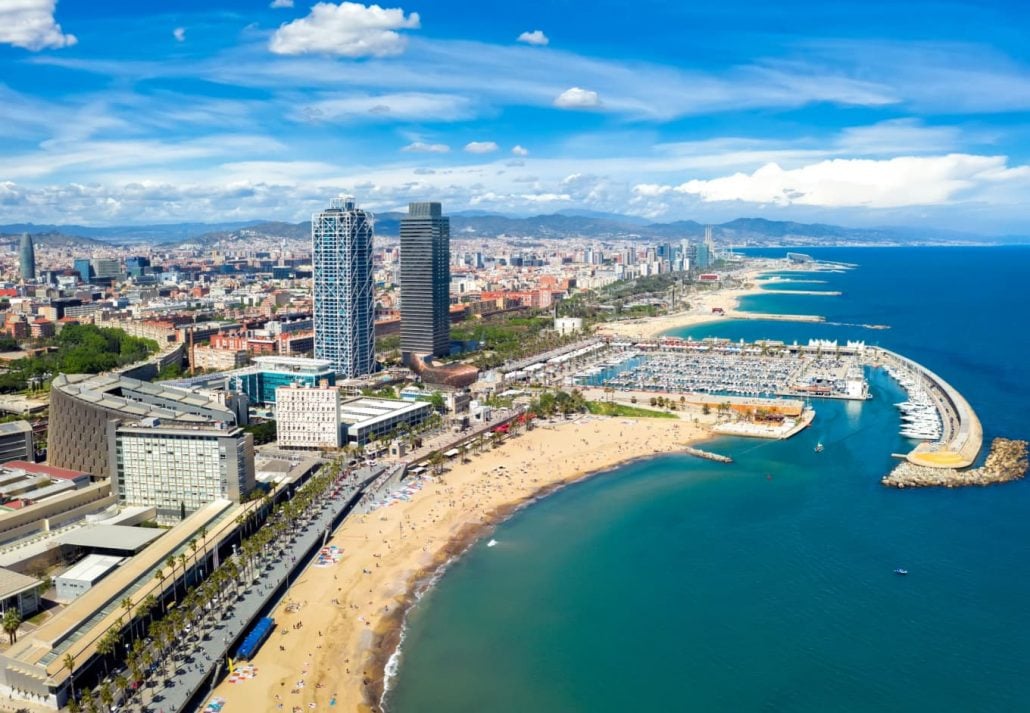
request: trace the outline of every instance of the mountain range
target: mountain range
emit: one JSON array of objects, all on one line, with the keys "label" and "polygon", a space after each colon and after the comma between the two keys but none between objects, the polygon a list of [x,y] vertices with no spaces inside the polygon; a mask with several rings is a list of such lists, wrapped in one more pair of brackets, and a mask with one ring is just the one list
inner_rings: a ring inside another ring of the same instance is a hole
[{"label": "mountain range", "polygon": [[[691,220],[652,224],[641,217],[582,210],[569,210],[550,214],[525,217],[475,211],[457,212],[450,215],[452,238],[491,238],[502,236],[532,239],[574,237],[600,239],[697,240],[703,237],[706,225]],[[32,234],[37,242],[45,245],[154,244],[170,247],[186,244],[208,247],[217,244],[244,243],[254,237],[296,239],[307,239],[310,235],[310,222],[295,223],[255,221],[217,224],[189,223],[158,225],[97,227],[74,225],[45,225],[23,224],[0,225],[0,239],[4,242],[25,232]],[[712,226],[714,239],[737,246],[908,245],[1025,243],[1030,240],[1023,236],[988,236],[929,228],[894,227],[854,228],[826,224],[768,220],[760,218],[740,218]],[[376,235],[396,238],[404,212],[384,212],[375,215]]]}]

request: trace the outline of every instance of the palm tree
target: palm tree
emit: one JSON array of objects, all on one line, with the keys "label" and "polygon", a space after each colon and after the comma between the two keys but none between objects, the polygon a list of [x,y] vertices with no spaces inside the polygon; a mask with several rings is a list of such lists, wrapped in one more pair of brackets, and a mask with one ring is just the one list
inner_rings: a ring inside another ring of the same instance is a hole
[{"label": "palm tree", "polygon": [[429,460],[435,474],[439,475],[442,471],[442,465],[444,461],[444,455],[438,450],[430,454]]},{"label": "palm tree", "polygon": [[3,614],[2,621],[2,625],[5,632],[8,635],[11,645],[17,641],[17,632],[22,622],[21,616],[17,606],[7,609]]},{"label": "palm tree", "polygon": [[177,599],[178,596],[177,591],[177,582],[175,572],[177,561],[173,554],[170,554],[166,560],[166,564],[170,570],[170,575],[173,581],[173,599]]},{"label": "palm tree", "polygon": [[153,594],[148,594],[144,599],[141,606],[141,613],[147,616],[147,621],[148,627],[152,619],[152,613],[157,605],[157,601]]},{"label": "palm tree", "polygon": [[63,665],[69,672],[69,679],[71,698],[75,699],[74,680],[75,659],[72,654],[66,654],[62,661]]},{"label": "palm tree", "polygon": [[114,687],[118,690],[120,701],[124,701],[129,684],[128,678],[122,674],[118,674],[114,680]]},{"label": "palm tree", "polygon": [[126,613],[126,617],[129,623],[129,640],[134,636],[134,621],[131,614],[131,610],[134,604],[131,598],[127,596],[120,601],[120,606]]},{"label": "palm tree", "polygon": [[182,553],[178,555],[179,564],[182,571],[184,593],[185,591],[187,582],[186,577],[186,569],[187,559],[186,554]]},{"label": "palm tree", "polygon": [[99,696],[100,701],[107,710],[109,710],[114,702],[113,695],[107,682],[103,682],[99,688]]},{"label": "palm tree", "polygon": [[96,649],[98,654],[103,658],[105,671],[105,676],[108,675],[108,656],[115,652],[117,644],[118,635],[115,628],[111,627],[97,642]]}]

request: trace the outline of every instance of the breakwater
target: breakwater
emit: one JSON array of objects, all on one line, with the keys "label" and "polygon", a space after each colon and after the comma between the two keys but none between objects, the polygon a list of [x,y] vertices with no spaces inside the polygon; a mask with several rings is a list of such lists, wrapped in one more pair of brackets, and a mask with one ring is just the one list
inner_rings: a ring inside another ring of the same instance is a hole
[{"label": "breakwater", "polygon": [[943,434],[939,441],[932,443],[924,442],[915,447],[906,457],[910,465],[930,469],[957,470],[971,466],[979,455],[983,441],[982,425],[969,403],[962,395],[942,378],[919,363],[883,348],[873,348],[872,353],[873,358],[908,373],[932,400],[940,418]]},{"label": "breakwater", "polygon": [[917,487],[946,487],[983,486],[1017,480],[1025,476],[1028,468],[1028,441],[996,438],[983,465],[978,468],[963,470],[944,468],[934,468],[916,465],[908,461],[902,462],[888,475],[881,480],[885,486],[900,488]]},{"label": "breakwater", "polygon": [[684,452],[695,457],[716,462],[725,463],[731,463],[734,461],[731,457],[711,452],[688,446],[689,447],[684,448]]}]

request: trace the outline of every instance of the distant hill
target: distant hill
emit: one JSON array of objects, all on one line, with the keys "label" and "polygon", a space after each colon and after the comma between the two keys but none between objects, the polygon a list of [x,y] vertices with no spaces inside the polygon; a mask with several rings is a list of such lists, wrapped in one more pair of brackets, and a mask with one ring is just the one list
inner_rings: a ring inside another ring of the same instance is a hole
[{"label": "distant hill", "polygon": [[[690,220],[652,224],[639,217],[585,210],[567,210],[556,213],[522,217],[479,211],[459,211],[450,215],[452,237],[491,239],[500,236],[532,239],[574,237],[600,239],[697,240],[704,236],[705,224]],[[993,237],[938,229],[902,227],[853,228],[827,224],[769,220],[761,218],[740,218],[712,226],[716,241],[742,246],[779,246],[936,244],[957,243],[981,244],[1027,242],[1028,238],[1015,236]],[[306,240],[310,238],[310,222],[293,223],[264,221],[219,224],[185,223],[171,225],[121,226],[102,228],[29,224],[0,226],[0,234],[19,236],[24,229],[45,241],[67,241],[67,245],[158,243],[173,245],[189,244],[204,246],[242,244],[255,237]],[[376,234],[383,237],[398,237],[402,212],[376,213]]]},{"label": "distant hill", "polygon": [[92,238],[102,242],[120,244],[144,243],[182,242],[191,237],[219,230],[232,230],[262,222],[260,221],[237,221],[239,222],[214,224],[202,223],[186,223],[151,225],[95,227],[70,224],[66,225],[38,225],[33,223],[0,225],[0,234],[20,234],[26,232],[33,234],[58,234],[86,238]]},{"label": "distant hill", "polygon": [[18,246],[20,242],[21,236],[24,232],[29,232],[32,237],[34,245],[39,246],[74,248],[79,247],[87,248],[105,246],[110,244],[93,238],[80,235],[71,235],[60,232],[35,232],[31,231],[11,232],[3,225],[0,229],[0,244]]}]

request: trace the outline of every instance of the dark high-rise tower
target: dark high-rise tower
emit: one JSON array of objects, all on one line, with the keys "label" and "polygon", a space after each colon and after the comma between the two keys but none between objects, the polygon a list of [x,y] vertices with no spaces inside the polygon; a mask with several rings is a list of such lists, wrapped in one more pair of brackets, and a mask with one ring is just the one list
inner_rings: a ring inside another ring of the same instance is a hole
[{"label": "dark high-rise tower", "polygon": [[450,228],[449,219],[443,216],[441,204],[437,202],[409,203],[409,214],[402,219],[400,228],[401,248],[400,260],[401,316],[401,350],[406,362],[410,362],[411,356],[445,356],[450,351],[450,259],[449,246]]},{"label": "dark high-rise tower", "polygon": [[31,236],[27,232],[22,235],[20,244],[19,253],[20,275],[23,281],[34,281],[36,270],[35,264],[34,245]]}]

